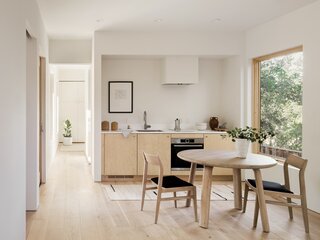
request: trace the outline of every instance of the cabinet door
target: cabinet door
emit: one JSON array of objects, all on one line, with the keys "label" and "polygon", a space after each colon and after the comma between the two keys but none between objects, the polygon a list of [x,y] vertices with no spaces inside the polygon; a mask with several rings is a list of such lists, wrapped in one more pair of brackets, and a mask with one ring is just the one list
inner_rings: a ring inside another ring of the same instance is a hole
[{"label": "cabinet door", "polygon": [[231,138],[228,137],[224,138],[219,134],[205,134],[204,137],[204,149],[213,150],[231,150],[229,151],[235,150],[235,146],[234,142],[232,142]]},{"label": "cabinet door", "polygon": [[105,134],[101,134],[101,175],[105,175]]},{"label": "cabinet door", "polygon": [[105,175],[137,175],[137,139],[136,134],[130,134],[126,139],[122,134],[118,134],[105,134],[105,147],[104,151],[105,155]]},{"label": "cabinet door", "polygon": [[[171,151],[171,145],[170,134],[139,134],[138,137],[138,175],[143,175],[144,164],[144,160],[143,153],[144,152],[152,154],[158,154],[160,157],[163,167],[164,174],[167,175],[171,173],[170,169],[171,165],[170,161],[171,157],[170,153]],[[151,175],[158,175],[159,173],[158,167],[154,167],[149,165],[149,169],[148,173]]]},{"label": "cabinet door", "polygon": [[[231,138],[225,137],[227,138],[221,138],[223,137],[219,134],[205,134],[204,137],[204,149],[211,150],[231,150],[229,151],[235,150],[235,145],[232,141]],[[225,168],[221,168],[215,167],[213,170],[213,175],[231,175],[233,174],[232,169]]]}]

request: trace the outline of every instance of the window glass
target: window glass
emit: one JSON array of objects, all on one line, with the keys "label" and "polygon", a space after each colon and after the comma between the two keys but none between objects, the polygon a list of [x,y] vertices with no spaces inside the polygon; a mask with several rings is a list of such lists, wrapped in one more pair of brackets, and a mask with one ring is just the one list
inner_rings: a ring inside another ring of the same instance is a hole
[{"label": "window glass", "polygon": [[286,55],[279,56],[265,60],[260,62],[260,127],[265,130],[272,131],[276,134],[272,139],[267,141],[260,146],[260,151],[265,153],[282,157],[286,157],[288,152],[292,152],[300,154],[302,150],[302,90],[303,68],[303,52],[297,52]]}]

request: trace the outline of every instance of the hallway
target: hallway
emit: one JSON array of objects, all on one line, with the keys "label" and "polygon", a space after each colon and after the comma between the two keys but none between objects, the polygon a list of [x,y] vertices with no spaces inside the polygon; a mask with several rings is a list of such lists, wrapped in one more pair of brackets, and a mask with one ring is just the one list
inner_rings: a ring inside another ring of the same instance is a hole
[{"label": "hallway", "polygon": [[[91,168],[87,161],[83,152],[69,151],[58,151],[54,162],[51,167],[47,183],[41,186],[40,193],[40,207],[37,212],[27,212],[27,240],[62,240],[66,239],[79,240],[132,239],[197,239],[288,239],[294,240],[306,239],[319,239],[320,233],[320,216],[313,213],[309,213],[310,229],[310,238],[305,235],[300,212],[294,211],[294,221],[289,220],[286,208],[281,208],[277,206],[268,206],[271,232],[267,234],[261,231],[260,219],[256,230],[252,230],[253,206],[253,201],[249,202],[246,215],[233,209],[233,201],[211,201],[211,208],[209,229],[200,228],[197,223],[193,222],[193,208],[182,208],[174,209],[172,202],[162,202],[158,225],[153,224],[154,219],[155,201],[145,201],[145,211],[140,212],[140,201],[111,201],[106,198],[100,183],[93,183],[91,175]],[[180,201],[178,206],[183,206]]]}]

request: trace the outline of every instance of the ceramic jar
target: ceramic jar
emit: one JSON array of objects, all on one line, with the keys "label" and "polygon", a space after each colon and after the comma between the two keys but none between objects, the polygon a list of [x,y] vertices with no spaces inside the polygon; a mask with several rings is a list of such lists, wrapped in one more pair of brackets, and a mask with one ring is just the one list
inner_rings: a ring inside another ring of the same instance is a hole
[{"label": "ceramic jar", "polygon": [[102,122],[101,126],[103,131],[109,131],[109,122],[107,121],[102,121]]},{"label": "ceramic jar", "polygon": [[118,122],[112,122],[111,125],[111,131],[117,131],[118,129]]},{"label": "ceramic jar", "polygon": [[218,118],[216,117],[211,117],[209,121],[209,125],[211,129],[212,130],[216,130],[214,129],[218,128],[219,124]]}]

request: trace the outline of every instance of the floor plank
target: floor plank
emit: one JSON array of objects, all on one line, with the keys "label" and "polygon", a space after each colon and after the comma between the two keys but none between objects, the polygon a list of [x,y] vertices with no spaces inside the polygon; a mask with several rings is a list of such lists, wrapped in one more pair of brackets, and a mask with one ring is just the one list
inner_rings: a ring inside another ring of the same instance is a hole
[{"label": "floor plank", "polygon": [[[92,181],[90,166],[82,152],[70,152],[62,151],[57,153],[56,158],[51,167],[47,183],[41,186],[40,206],[37,212],[27,212],[27,240],[69,240],[138,239],[163,239],[174,240],[181,239],[185,240],[198,239],[237,239],[241,240],[254,239],[296,240],[305,239],[320,239],[320,215],[310,212],[309,216],[310,226],[310,234],[305,234],[301,212],[294,208],[294,219],[290,222],[287,209],[279,206],[267,205],[270,223],[270,233],[263,233],[260,220],[256,229],[252,229],[254,201],[249,201],[245,215],[233,208],[233,201],[211,201],[209,229],[200,228],[194,221],[193,209],[181,207],[175,210],[173,202],[161,202],[158,224],[154,224],[155,201],[146,201],[144,211],[140,212],[140,201],[111,201],[106,198],[101,185]],[[179,206],[184,205],[180,202]]]}]

